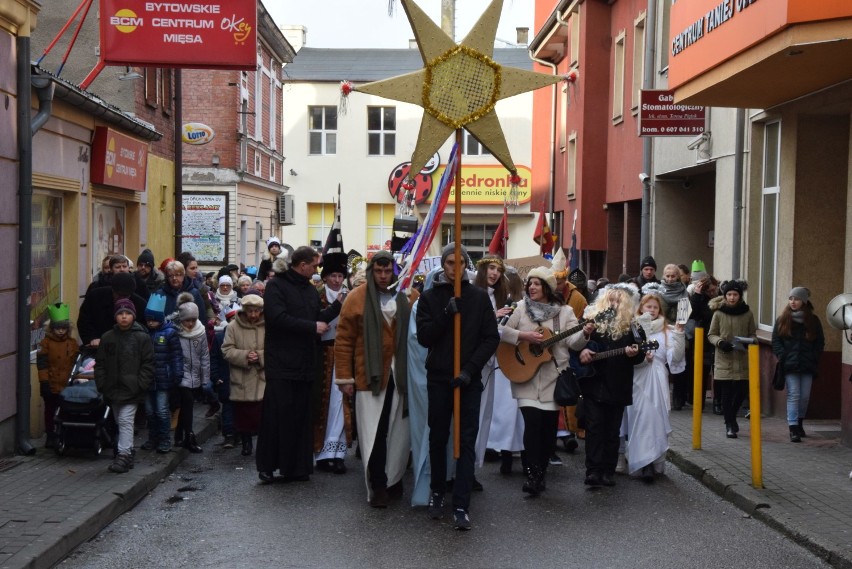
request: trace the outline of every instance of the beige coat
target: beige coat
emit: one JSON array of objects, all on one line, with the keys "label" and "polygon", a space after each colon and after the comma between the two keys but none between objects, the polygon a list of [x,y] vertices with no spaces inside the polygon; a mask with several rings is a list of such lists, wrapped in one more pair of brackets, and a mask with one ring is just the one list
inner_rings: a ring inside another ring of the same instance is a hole
[{"label": "beige coat", "polygon": [[[263,399],[265,389],[264,354],[265,326],[263,318],[256,324],[249,323],[244,313],[239,312],[226,329],[222,349],[223,356],[230,365],[230,400],[240,402],[255,402]],[[249,365],[248,360],[249,351],[257,351],[259,358],[258,363]]]},{"label": "beige coat", "polygon": [[720,310],[724,303],[724,295],[711,300],[709,304],[710,308],[715,310],[707,336],[707,341],[716,346],[713,380],[748,380],[748,352],[736,350],[725,353],[718,347],[721,341],[733,342],[735,336],[755,338],[756,327],[753,315],[750,310],[740,314],[729,314]]},{"label": "beige coat", "polygon": [[[525,399],[536,400],[543,403],[552,403],[556,380],[558,373],[552,362],[547,362],[540,367],[535,375],[528,382],[511,384],[512,394],[515,399]],[[532,331],[542,326],[555,332],[553,319],[537,323],[532,320],[527,313],[525,300],[519,303],[506,325],[500,328],[502,342],[517,345],[520,331]],[[571,336],[553,345],[550,349],[560,369],[568,366],[569,354],[569,348],[578,351],[583,349],[588,341],[581,330]],[[562,305],[559,315],[559,330],[566,330],[579,324],[571,306]]]}]

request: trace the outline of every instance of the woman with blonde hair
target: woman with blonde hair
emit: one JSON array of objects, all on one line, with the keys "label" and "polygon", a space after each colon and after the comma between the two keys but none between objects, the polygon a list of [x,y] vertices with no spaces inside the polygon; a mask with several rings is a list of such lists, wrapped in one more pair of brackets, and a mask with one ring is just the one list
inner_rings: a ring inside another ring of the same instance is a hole
[{"label": "woman with blonde hair", "polygon": [[611,308],[615,315],[598,323],[585,348],[580,354],[580,363],[587,367],[578,373],[584,404],[585,427],[586,475],[584,483],[594,488],[615,485],[614,475],[618,459],[620,430],[625,406],[632,404],[634,366],[642,362],[646,354],[639,346],[644,340],[644,332],[633,322],[636,308],[635,290],[629,285],[620,283],[606,287],[600,292],[594,304],[587,309],[586,318],[593,317]]}]

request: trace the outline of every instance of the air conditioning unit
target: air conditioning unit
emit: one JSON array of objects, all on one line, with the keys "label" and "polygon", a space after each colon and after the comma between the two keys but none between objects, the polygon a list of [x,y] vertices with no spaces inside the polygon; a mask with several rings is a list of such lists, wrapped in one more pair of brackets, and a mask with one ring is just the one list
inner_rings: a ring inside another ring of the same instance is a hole
[{"label": "air conditioning unit", "polygon": [[279,196],[279,225],[291,225],[295,224],[294,215],[294,197],[289,194],[284,194]]}]

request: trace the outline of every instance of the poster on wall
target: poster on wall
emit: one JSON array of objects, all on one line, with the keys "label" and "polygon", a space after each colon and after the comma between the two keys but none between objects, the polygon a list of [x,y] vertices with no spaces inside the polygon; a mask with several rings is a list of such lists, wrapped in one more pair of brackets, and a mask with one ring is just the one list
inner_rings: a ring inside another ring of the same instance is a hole
[{"label": "poster on wall", "polygon": [[92,265],[92,278],[101,270],[102,261],[105,257],[118,254],[126,255],[125,248],[125,208],[117,206],[94,202],[93,207],[93,225],[92,248],[93,252]]},{"label": "poster on wall", "polygon": [[182,238],[183,250],[191,252],[200,264],[225,264],[228,258],[227,241],[227,197],[228,193],[183,193],[182,212],[183,234]]},{"label": "poster on wall", "polygon": [[48,318],[47,305],[62,301],[61,292],[61,236],[62,202],[61,198],[35,193],[32,198],[32,260],[30,309],[31,331],[30,350],[36,350],[44,335],[44,324]]}]

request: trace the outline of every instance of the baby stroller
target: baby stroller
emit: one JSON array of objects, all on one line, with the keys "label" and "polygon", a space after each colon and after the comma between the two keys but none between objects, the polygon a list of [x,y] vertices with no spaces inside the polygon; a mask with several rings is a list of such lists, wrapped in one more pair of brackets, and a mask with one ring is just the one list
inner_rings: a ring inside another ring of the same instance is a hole
[{"label": "baby stroller", "polygon": [[54,419],[57,440],[55,450],[57,454],[64,455],[69,448],[92,449],[99,456],[104,448],[112,448],[113,438],[110,433],[109,423],[110,419],[110,409],[97,389],[94,379],[94,353],[91,349],[81,348],[68,381],[68,385],[60,394],[61,400]]}]

